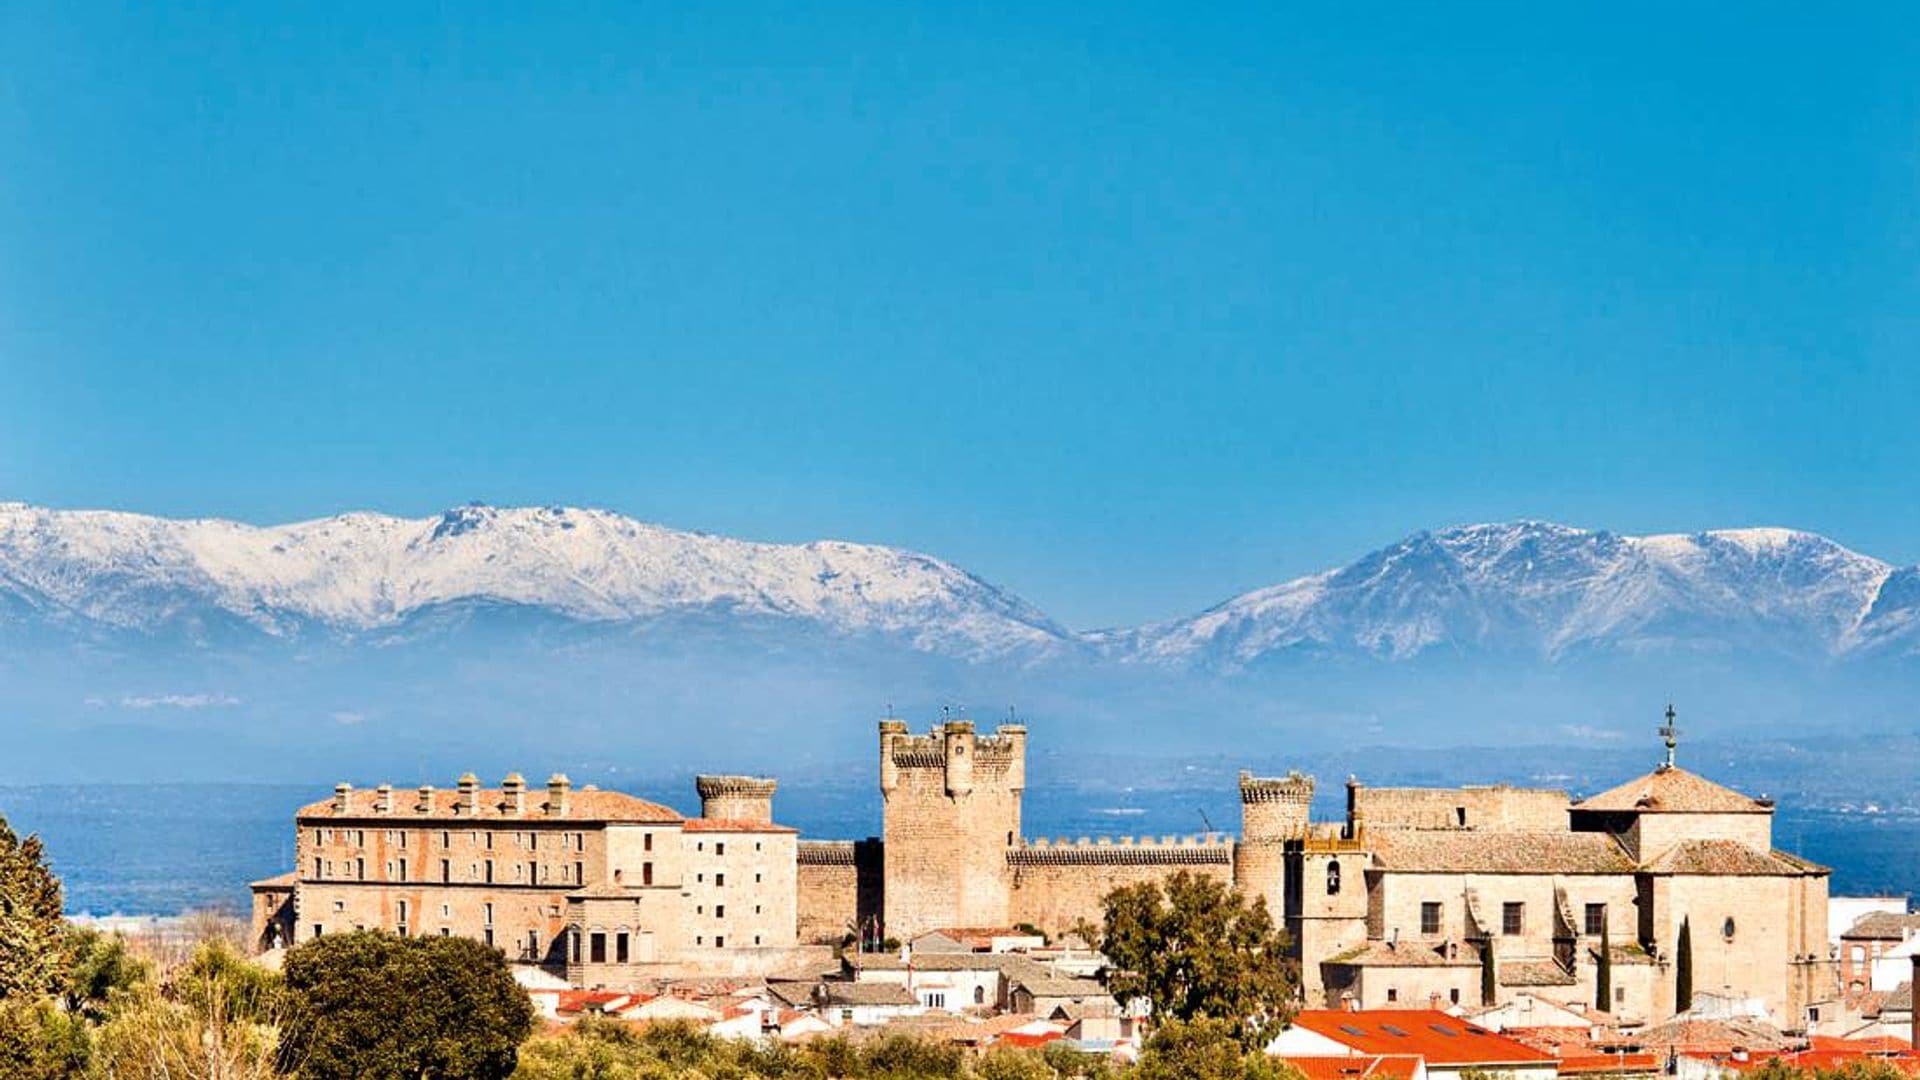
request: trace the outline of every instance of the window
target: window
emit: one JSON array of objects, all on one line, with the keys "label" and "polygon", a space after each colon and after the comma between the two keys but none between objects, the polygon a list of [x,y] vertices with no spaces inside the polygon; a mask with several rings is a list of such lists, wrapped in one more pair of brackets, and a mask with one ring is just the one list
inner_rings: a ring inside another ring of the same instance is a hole
[{"label": "window", "polygon": [[1584,909],[1585,934],[1597,936],[1603,933],[1606,927],[1606,905],[1602,903],[1587,903]]},{"label": "window", "polygon": [[653,885],[653,865],[650,861],[642,864],[642,885]]},{"label": "window", "polygon": [[486,925],[491,926],[494,921],[494,903],[488,902],[483,905],[483,920]]},{"label": "window", "polygon": [[1340,891],[1340,863],[1335,859],[1327,864],[1326,875],[1326,895],[1337,895]]},{"label": "window", "polygon": [[363,881],[366,879],[366,861],[363,857],[355,859],[356,879]]},{"label": "window", "polygon": [[531,850],[538,850],[538,834],[530,831],[527,835],[527,847]]},{"label": "window", "polygon": [[[762,851],[762,842],[758,841],[754,841],[754,849],[756,853]],[[1011,844],[1011,839],[1008,843]]]},{"label": "window", "polygon": [[716,873],[715,880],[716,887],[724,887],[725,883],[725,873]]},{"label": "window", "polygon": [[714,915],[715,919],[724,918],[725,912],[725,905],[716,905]]},{"label": "window", "polygon": [[929,1009],[944,1009],[945,1005],[945,994],[942,992],[929,992],[926,996],[926,1004]]},{"label": "window", "polygon": [[397,846],[402,849],[407,848],[407,832],[400,830],[397,834]]},{"label": "window", "polygon": [[538,930],[529,930],[527,934],[526,951],[529,958],[538,957],[540,953]]},{"label": "window", "polygon": [[976,985],[973,991],[973,996],[974,1004],[979,1005],[984,1004],[985,1000],[985,990],[984,986]]},{"label": "window", "polygon": [[530,885],[538,882],[538,863],[530,861],[527,865],[526,870],[526,879]]},{"label": "window", "polygon": [[450,860],[444,858],[440,860],[440,875],[442,883],[447,883],[451,881],[451,867]]},{"label": "window", "polygon": [[643,834],[643,851],[650,852],[653,850],[653,834],[649,832]]},{"label": "window", "polygon": [[1725,920],[1722,929],[1722,935],[1724,939],[1729,942],[1733,941],[1736,933],[1736,926],[1734,918],[1729,915]]},{"label": "window", "polygon": [[324,932],[324,926],[318,922],[312,925],[312,936],[315,938],[321,937]]},{"label": "window", "polygon": [[450,903],[443,903],[441,906],[441,916],[444,918],[451,918]]},{"label": "window", "polygon": [[615,942],[615,959],[617,963],[625,964],[629,962],[629,934],[624,931],[616,933]]},{"label": "window", "polygon": [[724,856],[726,846],[724,841],[716,841],[715,854],[718,856]]},{"label": "window", "polygon": [[1460,1000],[1460,991],[1458,987],[1454,987],[1449,989],[1449,999],[1452,1004],[1459,1004]]},{"label": "window", "polygon": [[715,948],[724,948],[725,940],[723,936],[716,936],[715,941]]},{"label": "window", "polygon": [[396,878],[400,881],[404,881],[408,880],[408,864],[407,859],[402,858],[397,861],[397,867],[398,873]]},{"label": "window", "polygon": [[762,883],[762,874],[757,872],[756,872],[754,876],[754,880],[756,884]]},{"label": "window", "polygon": [[696,875],[696,883],[704,883],[705,879],[704,872],[698,872]]},{"label": "window", "polygon": [[1464,806],[1459,806],[1455,808],[1457,826],[1461,828],[1465,828],[1467,824],[1467,808]]},{"label": "window", "polygon": [[1508,901],[1503,904],[1502,913],[1502,932],[1506,935],[1523,935],[1525,930],[1524,903]]},{"label": "window", "polygon": [[482,941],[488,947],[494,946],[494,930],[492,926],[488,926],[483,929]]},{"label": "window", "polygon": [[397,901],[396,908],[398,921],[403,924],[407,922],[410,910],[410,906],[408,901],[404,899]]},{"label": "window", "polygon": [[494,846],[493,841],[493,835],[491,831],[484,833],[484,846],[487,850],[491,850]]},{"label": "window", "polygon": [[583,863],[576,861],[573,865],[573,880],[575,884],[584,884],[584,874]]},{"label": "window", "polygon": [[440,835],[441,845],[444,848],[450,848],[451,844],[451,835],[449,831],[443,830]]},{"label": "window", "polygon": [[450,937],[451,935],[450,928],[444,926],[439,929],[439,936],[444,937]]},{"label": "window", "polygon": [[1397,988],[1389,987],[1386,992],[1386,1000],[1390,1003],[1398,1002],[1398,995]]},{"label": "window", "polygon": [[1421,925],[1421,935],[1426,936],[1436,936],[1441,933],[1442,907],[1440,902],[1432,901],[1424,901],[1421,905],[1420,913]]},{"label": "window", "polygon": [[1614,991],[1614,1000],[1616,1004],[1624,1004],[1627,997],[1627,993],[1625,987],[1616,987]]},{"label": "window", "polygon": [[759,946],[761,943],[761,935],[756,934],[754,937],[754,945]]},{"label": "window", "polygon": [[589,935],[589,962],[596,963],[606,963],[606,934],[602,932],[594,932]]},{"label": "window", "polygon": [[336,912],[343,912],[345,905],[343,900],[336,899],[333,903],[333,910]]},{"label": "window", "polygon": [[314,859],[313,877],[317,878],[324,877],[324,860],[317,856]]},{"label": "window", "polygon": [[494,873],[495,867],[493,859],[487,859],[484,864],[484,881],[489,884],[494,882]]}]

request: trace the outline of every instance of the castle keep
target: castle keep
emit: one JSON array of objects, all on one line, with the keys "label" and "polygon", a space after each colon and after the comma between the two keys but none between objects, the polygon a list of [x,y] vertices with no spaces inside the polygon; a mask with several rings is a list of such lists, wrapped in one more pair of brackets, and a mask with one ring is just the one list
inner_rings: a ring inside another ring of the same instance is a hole
[{"label": "castle keep", "polygon": [[793,962],[797,947],[912,938],[932,930],[1033,925],[1053,935],[1098,917],[1111,890],[1189,870],[1260,898],[1290,936],[1307,1006],[1425,1007],[1500,1003],[1524,992],[1653,1022],[1672,1016],[1683,970],[1696,990],[1759,1000],[1783,1028],[1804,1028],[1809,1007],[1838,990],[1826,942],[1828,870],[1773,847],[1773,803],[1726,788],[1675,765],[1670,721],[1667,759],[1651,772],[1577,802],[1564,791],[1512,787],[1376,788],[1348,779],[1342,816],[1313,821],[1313,777],[1239,775],[1240,835],[1044,840],[1023,833],[1027,729],[1009,724],[984,734],[968,721],[947,721],[920,735],[893,718],[879,722],[877,772],[883,835],[859,841],[804,840],[772,819],[773,779],[738,776],[698,777],[699,818],[626,794],[573,787],[563,775],[534,790],[515,774],[489,790],[468,774],[452,790],[337,787],[333,797],[298,810],[295,870],[254,886],[257,945],[263,950],[355,928],[470,936],[502,949],[510,959],[561,971],[577,986],[623,986],[664,972],[766,972]]}]

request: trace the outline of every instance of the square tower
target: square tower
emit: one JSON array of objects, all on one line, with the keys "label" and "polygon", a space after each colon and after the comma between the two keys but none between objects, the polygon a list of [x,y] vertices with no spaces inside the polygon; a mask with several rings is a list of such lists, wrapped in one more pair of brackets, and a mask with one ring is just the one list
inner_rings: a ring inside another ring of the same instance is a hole
[{"label": "square tower", "polygon": [[1005,926],[1010,916],[1011,874],[1006,854],[1019,838],[1026,732],[1024,726],[1002,725],[990,736],[977,735],[971,721],[951,721],[936,726],[928,735],[912,736],[903,721],[889,719],[879,723],[880,783],[883,800],[884,884],[885,935],[902,941],[930,929],[955,926]]}]

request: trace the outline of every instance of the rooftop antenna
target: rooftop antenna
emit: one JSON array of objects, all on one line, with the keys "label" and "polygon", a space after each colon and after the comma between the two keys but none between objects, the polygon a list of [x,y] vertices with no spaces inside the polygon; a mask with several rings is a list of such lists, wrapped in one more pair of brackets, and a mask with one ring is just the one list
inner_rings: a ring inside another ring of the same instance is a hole
[{"label": "rooftop antenna", "polygon": [[1679,731],[1676,725],[1676,711],[1670,700],[1665,711],[1665,724],[1657,730],[1664,742],[1665,750],[1665,761],[1662,769],[1675,769],[1675,755]]},{"label": "rooftop antenna", "polygon": [[1202,819],[1208,834],[1213,834],[1218,832],[1211,822],[1204,808],[1196,808]]}]

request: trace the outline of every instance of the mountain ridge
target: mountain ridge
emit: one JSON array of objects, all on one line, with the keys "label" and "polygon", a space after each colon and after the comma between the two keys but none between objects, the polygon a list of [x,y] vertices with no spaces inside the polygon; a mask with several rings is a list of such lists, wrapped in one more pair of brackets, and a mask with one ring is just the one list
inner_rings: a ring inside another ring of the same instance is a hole
[{"label": "mountain ridge", "polygon": [[288,524],[257,526],[216,518],[175,519],[104,510],[60,510],[0,502],[0,621],[39,621],[72,629],[193,636],[225,622],[275,637],[375,635],[452,606],[485,605],[538,609],[578,623],[617,626],[688,614],[795,621],[845,636],[875,635],[973,662],[1061,659],[1239,670],[1280,656],[1346,654],[1393,662],[1436,651],[1511,651],[1552,661],[1587,650],[1752,650],[1828,660],[1868,654],[1910,654],[1920,639],[1920,568],[1894,566],[1806,530],[1760,527],[1637,536],[1531,520],[1425,529],[1338,567],[1242,593],[1196,614],[1131,627],[1075,632],[1014,594],[938,557],[886,546],[833,540],[777,545],[662,527],[602,509],[468,505],[419,519],[360,511]]}]

